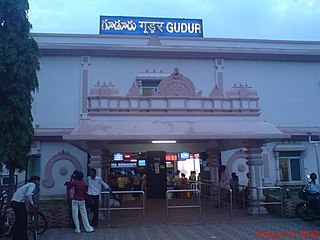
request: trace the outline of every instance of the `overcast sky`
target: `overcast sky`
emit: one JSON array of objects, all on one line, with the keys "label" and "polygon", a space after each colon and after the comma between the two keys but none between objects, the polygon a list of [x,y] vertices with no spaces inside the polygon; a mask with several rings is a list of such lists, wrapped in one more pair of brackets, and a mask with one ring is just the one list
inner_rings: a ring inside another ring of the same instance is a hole
[{"label": "overcast sky", "polygon": [[235,38],[258,39],[295,40],[311,40],[320,41],[320,0],[158,0],[42,0],[29,0],[30,7],[29,14],[29,20],[33,26],[31,32],[44,33],[62,33],[95,34],[99,33],[99,16],[125,16],[202,19],[203,21],[203,33],[205,38]]}]

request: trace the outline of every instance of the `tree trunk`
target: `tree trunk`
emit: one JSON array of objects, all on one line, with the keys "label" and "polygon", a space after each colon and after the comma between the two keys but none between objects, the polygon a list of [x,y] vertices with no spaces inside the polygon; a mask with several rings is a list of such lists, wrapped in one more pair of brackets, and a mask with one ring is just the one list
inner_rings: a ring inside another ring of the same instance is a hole
[{"label": "tree trunk", "polygon": [[15,193],[16,187],[14,180],[15,172],[15,167],[9,166],[9,178],[8,195],[8,201],[9,205],[12,198],[14,191]]}]

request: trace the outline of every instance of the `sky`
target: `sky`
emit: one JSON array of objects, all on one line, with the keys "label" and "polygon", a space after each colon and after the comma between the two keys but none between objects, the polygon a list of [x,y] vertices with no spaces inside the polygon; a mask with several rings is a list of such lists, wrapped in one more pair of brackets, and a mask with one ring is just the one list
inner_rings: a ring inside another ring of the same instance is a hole
[{"label": "sky", "polygon": [[28,16],[33,28],[30,32],[43,33],[93,34],[99,34],[99,20],[100,16],[123,16],[146,17],[177,18],[203,19],[203,34],[205,38],[226,38],[249,39],[289,40],[310,41],[320,41],[320,0],[29,0],[29,11]]}]

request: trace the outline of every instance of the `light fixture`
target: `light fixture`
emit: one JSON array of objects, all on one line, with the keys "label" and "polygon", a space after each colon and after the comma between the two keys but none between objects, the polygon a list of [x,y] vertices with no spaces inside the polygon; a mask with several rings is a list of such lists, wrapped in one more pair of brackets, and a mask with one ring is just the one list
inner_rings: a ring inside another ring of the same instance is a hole
[{"label": "light fixture", "polygon": [[155,144],[168,143],[173,144],[171,143],[176,143],[176,141],[174,140],[155,140],[157,141],[152,141],[153,144]]}]

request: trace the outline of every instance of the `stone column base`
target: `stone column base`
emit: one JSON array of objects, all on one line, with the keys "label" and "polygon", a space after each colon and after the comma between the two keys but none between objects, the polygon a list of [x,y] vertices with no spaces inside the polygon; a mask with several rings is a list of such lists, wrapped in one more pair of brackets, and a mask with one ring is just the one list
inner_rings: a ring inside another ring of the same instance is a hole
[{"label": "stone column base", "polygon": [[246,211],[247,214],[252,215],[257,215],[268,214],[268,213],[265,207],[264,206],[260,206],[260,208],[259,210],[257,206],[250,206]]}]

